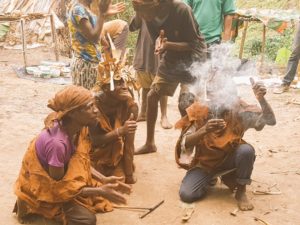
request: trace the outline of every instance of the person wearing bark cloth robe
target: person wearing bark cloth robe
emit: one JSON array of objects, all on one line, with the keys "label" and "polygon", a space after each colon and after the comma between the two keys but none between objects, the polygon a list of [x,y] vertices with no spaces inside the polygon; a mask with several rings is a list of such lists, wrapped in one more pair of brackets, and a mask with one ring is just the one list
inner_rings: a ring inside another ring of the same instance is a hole
[{"label": "person wearing bark cloth robe", "polygon": [[98,111],[94,104],[94,99],[91,92],[82,87],[70,86],[57,93],[53,99],[49,100],[48,107],[55,111],[48,116],[45,121],[46,128],[35,138],[31,142],[22,162],[22,166],[14,189],[17,199],[14,210],[17,214],[19,222],[23,223],[27,216],[37,214],[45,217],[49,219],[54,219],[69,225],[96,225],[96,219],[95,213],[111,211],[113,207],[109,201],[117,203],[124,203],[127,201],[120,192],[130,193],[130,187],[119,181],[122,178],[114,177],[105,177],[90,166],[89,152],[91,148],[91,142],[86,134],[88,132],[87,127],[96,123],[96,118]]},{"label": "person wearing bark cloth robe", "polygon": [[177,122],[176,127],[182,129],[182,133],[176,145],[176,162],[182,167],[188,170],[182,182],[179,192],[180,197],[182,201],[190,203],[200,199],[205,195],[207,188],[216,174],[233,169],[233,172],[224,175],[221,179],[232,191],[236,189],[235,197],[241,210],[252,210],[253,206],[248,200],[246,194],[246,186],[251,183],[251,175],[255,158],[255,151],[253,147],[242,139],[247,129],[253,128],[259,131],[263,129],[265,125],[275,125],[276,121],[273,111],[265,98],[266,90],[265,86],[261,83],[252,81],[252,85],[253,91],[261,107],[250,105],[239,99],[232,91],[221,91],[222,87],[214,88],[212,93],[208,96],[210,100],[209,105],[199,101],[194,103],[186,109],[187,115]]},{"label": "person wearing bark cloth robe", "polygon": [[158,102],[161,96],[173,96],[178,85],[181,84],[180,96],[189,92],[187,85],[193,83],[194,79],[190,72],[189,68],[194,61],[203,62],[206,58],[206,46],[199,32],[197,23],[193,15],[191,8],[181,1],[175,0],[132,0],[135,11],[141,15],[142,19],[146,21],[147,28],[151,37],[156,44],[155,49],[155,53],[160,56],[157,74],[154,79],[147,98],[147,136],[145,144],[137,150],[135,154],[142,154],[156,152],[157,150],[155,143],[154,137],[158,108]]},{"label": "person wearing bark cloth robe", "polygon": [[99,111],[98,118],[98,125],[89,129],[91,138],[93,143],[93,149],[91,152],[91,160],[95,169],[107,176],[115,175],[125,177],[125,183],[132,184],[136,182],[136,179],[133,174],[134,170],[133,158],[134,152],[134,139],[137,126],[136,120],[138,112],[138,108],[131,95],[128,90],[125,79],[118,75],[114,75],[114,90],[110,90],[110,76],[106,76],[102,73],[105,76],[100,76],[98,84],[99,84],[101,90],[95,95],[96,105]]}]

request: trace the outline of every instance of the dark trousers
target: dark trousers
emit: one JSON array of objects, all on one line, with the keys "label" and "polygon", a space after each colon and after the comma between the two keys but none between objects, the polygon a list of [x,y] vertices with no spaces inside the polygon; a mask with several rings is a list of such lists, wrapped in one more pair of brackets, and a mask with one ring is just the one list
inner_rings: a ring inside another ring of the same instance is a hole
[{"label": "dark trousers", "polygon": [[293,49],[287,64],[286,73],[285,77],[283,79],[283,84],[286,85],[290,85],[291,83],[294,79],[296,75],[299,61],[300,57],[300,23],[299,23],[296,34],[294,38],[293,47]]},{"label": "dark trousers", "polygon": [[236,182],[241,185],[251,184],[251,176],[255,159],[255,151],[251,145],[247,144],[241,144],[224,162],[220,168],[214,173],[209,173],[198,167],[192,169],[188,171],[183,179],[179,192],[180,197],[182,201],[190,203],[200,199],[205,195],[211,180],[217,173],[221,171],[237,168],[233,173],[235,172]]},{"label": "dark trousers", "polygon": [[95,214],[90,211],[86,208],[76,203],[71,201],[72,202],[65,203],[63,206],[63,210],[65,214],[67,222],[67,225],[96,225],[96,221],[97,221]]}]

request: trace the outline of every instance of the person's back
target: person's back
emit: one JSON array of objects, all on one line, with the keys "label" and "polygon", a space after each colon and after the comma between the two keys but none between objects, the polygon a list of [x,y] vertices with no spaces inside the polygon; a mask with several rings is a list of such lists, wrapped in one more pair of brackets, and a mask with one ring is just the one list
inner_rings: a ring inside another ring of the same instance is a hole
[{"label": "person's back", "polygon": [[55,122],[54,126],[50,128],[44,129],[37,138],[35,146],[38,159],[45,170],[48,172],[49,166],[60,167],[66,167],[71,157],[75,151],[75,146],[70,142],[69,138],[65,132],[61,128],[58,122]]},{"label": "person's back", "polygon": [[88,39],[84,33],[79,27],[80,20],[85,19],[87,19],[90,23],[93,28],[96,26],[96,21],[97,19],[95,15],[88,9],[81,4],[79,3],[75,3],[70,11],[70,13],[68,23],[69,28],[71,36],[71,39],[72,49],[75,55],[75,56],[83,58],[85,61],[92,62],[97,62],[101,60],[100,48],[99,44]]},{"label": "person's back", "polygon": [[184,0],[185,3],[189,5],[192,9],[195,17],[199,25],[201,33],[204,35],[206,43],[209,44],[214,42],[218,42],[221,40],[221,36],[224,26],[224,16],[232,14],[236,11],[235,10],[234,0]]}]

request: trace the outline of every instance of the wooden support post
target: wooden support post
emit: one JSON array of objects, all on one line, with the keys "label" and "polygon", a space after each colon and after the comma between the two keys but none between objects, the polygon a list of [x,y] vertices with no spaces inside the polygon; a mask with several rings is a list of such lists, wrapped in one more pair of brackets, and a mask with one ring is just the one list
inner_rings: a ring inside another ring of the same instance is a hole
[{"label": "wooden support post", "polygon": [[239,54],[239,58],[242,59],[243,55],[244,46],[247,32],[248,26],[249,21],[248,23],[248,21],[244,21],[244,30],[243,30],[241,42]]},{"label": "wooden support post", "polygon": [[20,20],[21,28],[21,32],[22,46],[22,50],[24,63],[25,69],[26,71],[27,63],[27,59],[26,52],[27,46],[25,34],[25,28],[24,30],[25,25],[25,21],[22,17]]},{"label": "wooden support post", "polygon": [[263,28],[262,43],[261,56],[261,60],[260,71],[262,71],[264,63],[265,56],[265,52],[266,38],[266,26],[267,25],[263,24]]},{"label": "wooden support post", "polygon": [[52,13],[50,16],[51,30],[52,36],[53,46],[54,44],[55,57],[56,61],[59,61],[59,53],[57,41],[56,29],[55,28],[54,17]]}]

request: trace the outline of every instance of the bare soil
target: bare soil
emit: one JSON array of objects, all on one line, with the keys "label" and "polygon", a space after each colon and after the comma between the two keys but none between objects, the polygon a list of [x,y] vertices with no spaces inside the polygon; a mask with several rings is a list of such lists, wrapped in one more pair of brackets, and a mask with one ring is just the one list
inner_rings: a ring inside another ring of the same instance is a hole
[{"label": "bare soil", "polygon": [[[300,105],[286,103],[293,99],[300,101],[300,91],[296,89],[281,95],[273,95],[270,89],[267,97],[275,112],[278,121],[276,127],[266,127],[261,133],[249,129],[244,138],[255,147],[257,156],[253,173],[253,183],[248,189],[248,194],[255,207],[253,211],[247,212],[238,212],[235,217],[229,214],[236,208],[236,203],[231,193],[223,184],[219,183],[209,191],[207,197],[195,203],[195,212],[187,223],[193,225],[210,225],[217,224],[226,225],[230,224],[237,225],[244,224],[249,225],[262,223],[253,219],[257,217],[272,225],[293,225],[300,224],[299,204],[300,194]],[[0,224],[7,225],[15,225],[19,223],[12,211],[16,197],[13,192],[13,186],[19,171],[23,155],[30,141],[43,128],[43,120],[50,111],[46,106],[48,99],[65,86],[43,83],[39,83],[18,78],[11,67],[13,64],[22,65],[22,52],[15,50],[6,50],[0,49],[0,140],[1,146],[0,157],[1,161],[0,166]],[[174,129],[166,130],[161,128],[158,119],[155,134],[158,152],[152,154],[135,157],[137,182],[133,187],[133,192],[128,198],[128,206],[152,207],[162,200],[166,200],[160,207],[143,219],[138,218],[141,212],[116,209],[112,213],[97,214],[98,224],[109,225],[174,225],[181,224],[182,204],[179,199],[178,190],[185,171],[177,167],[174,158],[174,147],[180,132]],[[54,54],[45,49],[30,50],[28,57],[31,64],[37,64],[40,60],[53,59]],[[178,92],[174,97],[169,99],[168,114],[170,121],[174,124],[180,117],[177,108]],[[145,142],[146,128],[146,122],[140,122],[136,137],[136,146],[140,146]],[[249,102],[256,103],[250,86],[239,86],[240,95]],[[265,191],[273,185],[272,191],[281,191],[280,195],[254,195],[252,191],[259,190]],[[40,218],[32,220],[31,224],[56,224],[50,221]]]}]

